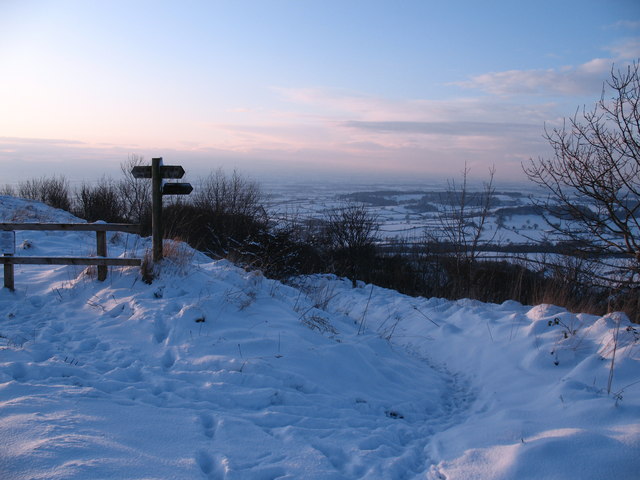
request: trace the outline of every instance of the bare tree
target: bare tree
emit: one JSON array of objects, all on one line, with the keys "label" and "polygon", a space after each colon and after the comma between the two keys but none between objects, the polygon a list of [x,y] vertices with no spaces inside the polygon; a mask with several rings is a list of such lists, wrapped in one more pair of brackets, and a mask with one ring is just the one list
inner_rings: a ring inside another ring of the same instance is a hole
[{"label": "bare tree", "polygon": [[456,260],[457,264],[469,264],[475,262],[479,253],[478,248],[486,229],[486,224],[490,214],[490,209],[495,190],[493,183],[495,172],[494,165],[489,170],[489,179],[484,184],[480,192],[471,192],[468,185],[468,176],[470,170],[465,163],[461,184],[456,184],[455,180],[449,181],[447,190],[441,202],[446,206],[439,218],[441,235],[444,242],[448,243]]},{"label": "bare tree", "polygon": [[377,217],[368,211],[364,204],[352,203],[348,203],[328,212],[324,224],[324,239],[332,254],[338,273],[350,277],[355,287],[357,278],[363,279],[367,272],[367,267],[375,256],[375,235],[379,228],[379,223]]},{"label": "bare tree", "polygon": [[151,182],[147,179],[138,179],[133,176],[132,171],[133,167],[144,165],[144,157],[136,154],[131,154],[120,166],[123,177],[118,183],[119,196],[122,201],[122,205],[125,210],[122,214],[128,221],[136,223],[145,224],[150,223],[151,207]]},{"label": "bare tree", "polygon": [[553,158],[539,158],[522,167],[529,179],[548,190],[549,198],[542,204],[548,215],[547,222],[560,238],[572,241],[577,250],[603,262],[606,255],[618,255],[627,259],[623,266],[620,261],[615,265],[631,282],[637,285],[640,272],[640,90],[639,63],[635,62],[624,70],[611,70],[611,79],[605,82],[601,97],[592,110],[583,109],[564,122],[563,126],[549,131],[545,129],[545,136],[554,150]]},{"label": "bare tree", "polygon": [[326,233],[331,244],[334,248],[347,249],[356,249],[373,245],[375,233],[379,227],[376,217],[369,212],[363,204],[352,203],[348,203],[327,213]]}]

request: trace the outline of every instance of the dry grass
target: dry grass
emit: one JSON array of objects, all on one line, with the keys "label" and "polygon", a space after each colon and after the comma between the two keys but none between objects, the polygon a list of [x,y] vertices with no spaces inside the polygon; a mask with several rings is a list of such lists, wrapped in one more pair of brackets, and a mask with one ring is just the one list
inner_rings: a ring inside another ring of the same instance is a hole
[{"label": "dry grass", "polygon": [[[163,265],[174,273],[181,275],[186,275],[191,268],[193,258],[196,252],[185,243],[177,239],[165,239],[163,242]],[[154,263],[151,249],[147,249],[143,257],[141,267],[141,275],[145,283],[151,284],[160,272],[160,266]]]},{"label": "dry grass", "polygon": [[337,335],[338,332],[333,326],[328,319],[318,315],[303,315],[300,319],[302,324],[306,326],[312,330],[315,330],[321,333],[328,333],[332,335]]}]

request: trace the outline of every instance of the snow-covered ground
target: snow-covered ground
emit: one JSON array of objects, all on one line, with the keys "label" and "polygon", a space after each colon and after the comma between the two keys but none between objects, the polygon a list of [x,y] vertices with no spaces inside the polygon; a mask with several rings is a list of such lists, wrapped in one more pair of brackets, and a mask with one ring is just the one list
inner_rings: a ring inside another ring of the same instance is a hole
[{"label": "snow-covered ground", "polygon": [[[294,220],[326,218],[328,212],[345,205],[349,201],[364,205],[369,213],[376,219],[380,226],[376,236],[381,243],[396,240],[412,243],[424,242],[426,233],[431,237],[442,237],[443,223],[440,218],[451,213],[451,206],[443,205],[449,198],[446,184],[421,185],[413,183],[401,184],[368,184],[358,185],[334,183],[292,185],[272,184],[265,185],[267,208],[275,218]],[[505,186],[505,191],[496,194],[481,236],[482,241],[498,245],[536,243],[542,240],[549,240],[549,227],[542,216],[532,212],[534,201],[543,202],[548,194],[526,185]],[[468,194],[473,198],[481,193],[481,185]],[[473,211],[473,207],[467,207],[467,215]]]},{"label": "snow-covered ground", "polygon": [[[304,277],[287,286],[223,261],[214,261],[182,245],[174,245],[151,286],[142,282],[138,268],[112,269],[106,282],[98,282],[92,270],[79,267],[16,266],[16,292],[0,290],[0,479],[358,479],[632,479],[640,473],[640,328],[618,313],[600,317],[573,314],[557,307],[414,298],[365,284],[352,289],[350,282],[328,276]],[[96,248],[93,233],[17,232],[17,255],[86,255]],[[0,196],[0,221],[70,222],[79,220],[43,205]],[[109,255],[142,256],[150,241],[126,234],[109,235]]]}]

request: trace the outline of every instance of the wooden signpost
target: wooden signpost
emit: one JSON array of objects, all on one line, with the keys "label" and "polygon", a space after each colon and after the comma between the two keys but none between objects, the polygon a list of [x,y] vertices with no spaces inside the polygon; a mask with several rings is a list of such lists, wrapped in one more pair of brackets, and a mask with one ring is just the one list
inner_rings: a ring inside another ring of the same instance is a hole
[{"label": "wooden signpost", "polygon": [[162,195],[188,195],[194,188],[188,183],[169,183],[163,184],[163,179],[179,179],[183,177],[185,172],[182,166],[174,165],[162,165],[162,158],[152,158],[152,166],[137,166],[133,168],[131,172],[134,178],[150,178],[152,182],[152,251],[154,262],[160,261],[163,257],[162,247],[163,237],[162,212]]}]

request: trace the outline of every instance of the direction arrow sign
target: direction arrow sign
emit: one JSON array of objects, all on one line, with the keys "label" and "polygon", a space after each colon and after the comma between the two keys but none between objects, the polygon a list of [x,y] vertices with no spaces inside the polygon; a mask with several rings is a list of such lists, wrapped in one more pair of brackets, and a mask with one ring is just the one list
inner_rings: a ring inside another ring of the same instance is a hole
[{"label": "direction arrow sign", "polygon": [[192,185],[188,183],[165,183],[162,188],[162,195],[188,195],[193,189]]},{"label": "direction arrow sign", "polygon": [[[160,166],[160,172],[161,178],[174,179],[179,179],[183,177],[185,173],[185,171],[182,166],[172,165],[167,165],[165,166]],[[131,172],[134,178],[152,178],[152,173],[151,166],[134,166]]]}]

